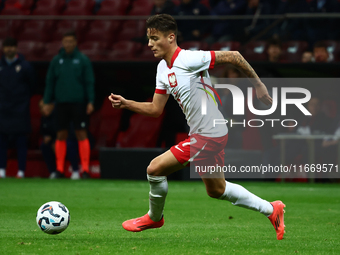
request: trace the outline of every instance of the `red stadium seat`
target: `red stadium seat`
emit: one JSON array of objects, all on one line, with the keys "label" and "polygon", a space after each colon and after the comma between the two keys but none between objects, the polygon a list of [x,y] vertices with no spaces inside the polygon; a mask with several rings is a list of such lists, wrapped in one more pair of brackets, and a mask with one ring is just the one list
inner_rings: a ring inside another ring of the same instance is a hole
[{"label": "red stadium seat", "polygon": [[5,38],[9,36],[11,36],[15,38],[17,37],[17,34],[22,26],[22,21],[20,20],[0,20],[0,39]]},{"label": "red stadium seat", "polygon": [[101,2],[101,7],[97,13],[95,14],[100,15],[126,15],[127,9],[130,3],[128,2],[130,1],[122,0],[103,0],[105,1]]},{"label": "red stadium seat", "polygon": [[45,52],[43,58],[44,60],[51,61],[54,56],[57,55],[62,46],[61,41],[60,39],[59,41],[55,41],[48,43],[45,44]]},{"label": "red stadium seat", "polygon": [[119,41],[124,40],[130,40],[134,38],[140,38],[144,36],[146,36],[145,23],[145,21],[140,21],[131,20],[124,22],[121,28],[121,30],[117,37],[117,38]]},{"label": "red stadium seat", "polygon": [[73,20],[75,21],[67,20],[61,20],[57,24],[52,36],[52,40],[61,40],[66,32],[75,31],[76,33],[77,39],[80,43],[83,39],[85,31],[88,29],[88,21],[82,20]]},{"label": "red stadium seat", "polygon": [[198,41],[186,41],[188,42],[184,42],[180,44],[180,46],[182,49],[191,50],[208,50],[209,46],[207,43]]},{"label": "red stadium seat", "polygon": [[10,26],[10,22],[5,20],[0,20],[0,39],[5,38],[11,35]]},{"label": "red stadium seat", "polygon": [[107,47],[107,43],[101,42],[95,42],[91,41],[93,42],[85,42],[79,45],[79,50],[84,54],[90,58],[90,59],[95,61],[103,59],[105,51]]},{"label": "red stadium seat", "polygon": [[141,16],[146,15],[150,15],[153,5],[153,1],[147,0],[137,0],[132,2],[132,8],[128,15],[133,15],[137,16],[139,15]]},{"label": "red stadium seat", "polygon": [[63,15],[92,15],[94,4],[95,6],[95,2],[92,0],[73,0],[68,3],[68,4],[65,11],[64,11]]},{"label": "red stadium seat", "polygon": [[110,44],[117,38],[114,36],[120,25],[120,22],[113,21],[109,21],[97,20],[92,22],[88,30],[84,35],[83,39],[85,40],[83,41],[100,41],[108,43],[106,44]]},{"label": "red stadium seat", "polygon": [[282,61],[287,62],[301,62],[301,60],[303,52],[307,50],[308,48],[308,43],[304,41],[290,41],[283,43],[282,48],[283,55],[282,56]]},{"label": "red stadium seat", "polygon": [[152,147],[156,147],[157,142],[164,117],[164,113],[158,118],[149,117],[139,114],[135,114],[131,116],[130,123],[128,130],[123,132],[119,133],[117,140],[117,146],[122,147],[144,147],[148,148]]},{"label": "red stadium seat", "polygon": [[23,25],[23,29],[18,34],[18,39],[22,41],[33,41],[46,42],[51,40],[51,32],[53,29],[54,25],[54,21],[50,20],[45,21],[43,20],[28,20],[30,21],[26,21]]},{"label": "red stadium seat", "polygon": [[141,54],[138,57],[139,60],[144,61],[160,61],[160,59],[155,57],[153,53],[148,45],[145,45],[142,50]]},{"label": "red stadium seat", "polygon": [[57,15],[61,14],[66,5],[66,2],[63,0],[40,0],[36,2],[36,7],[33,11],[32,14],[35,15]]},{"label": "red stadium seat", "polygon": [[106,57],[107,60],[112,60],[114,61],[119,60],[123,61],[132,60],[136,58],[137,54],[141,51],[142,47],[142,44],[140,43],[129,41],[121,41],[113,45],[110,51]]},{"label": "red stadium seat", "polygon": [[216,51],[238,51],[240,47],[240,43],[235,41],[229,41],[227,42],[218,42],[211,45],[210,49]]},{"label": "red stadium seat", "polygon": [[98,113],[97,113],[92,116],[91,115],[90,131],[95,137],[96,142],[95,149],[105,146],[115,146],[117,137],[118,135],[121,121],[122,111],[121,109],[113,109],[110,101],[105,98],[102,106]]},{"label": "red stadium seat", "polygon": [[34,3],[34,0],[6,0],[5,3],[4,7],[5,9],[10,8],[17,8],[23,10],[30,11]]},{"label": "red stadium seat", "polygon": [[28,10],[23,10],[13,7],[7,7],[9,8],[5,8],[1,11],[1,15],[29,15],[30,11]]},{"label": "red stadium seat", "polygon": [[19,41],[18,44],[18,51],[24,55],[27,60],[32,61],[43,60],[45,49],[44,43],[40,42],[30,41]]},{"label": "red stadium seat", "polygon": [[172,2],[177,6],[179,6],[181,3],[181,1],[179,0],[173,0]]},{"label": "red stadium seat", "polygon": [[244,46],[244,50],[242,52],[243,55],[247,61],[266,61],[267,59],[267,55],[266,51],[267,47],[267,43],[264,41],[255,41],[249,43]]},{"label": "red stadium seat", "polygon": [[209,1],[210,0],[201,0],[200,3],[201,4],[208,8],[208,9],[212,9],[211,8]]}]

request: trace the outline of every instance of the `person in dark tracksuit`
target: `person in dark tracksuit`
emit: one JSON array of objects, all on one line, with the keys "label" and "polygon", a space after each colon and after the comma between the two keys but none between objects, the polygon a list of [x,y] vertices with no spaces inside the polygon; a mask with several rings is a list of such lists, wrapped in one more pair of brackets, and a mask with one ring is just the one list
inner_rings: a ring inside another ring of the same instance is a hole
[{"label": "person in dark tracksuit", "polygon": [[[46,86],[43,101],[44,101],[43,112],[47,117],[53,109],[53,104],[55,101],[56,107],[57,140],[55,144],[57,172],[59,177],[63,177],[63,173],[66,153],[66,140],[68,136],[68,130],[72,122],[78,142],[80,160],[83,172],[81,177],[86,178],[90,177],[89,172],[90,147],[89,140],[87,136],[88,118],[94,109],[94,76],[92,66],[90,60],[77,49],[77,41],[75,33],[70,32],[63,35],[62,43],[63,47],[60,49],[59,54],[54,57],[50,64],[46,79]],[[77,174],[77,171],[72,174]]]},{"label": "person in dark tracksuit", "polygon": [[27,154],[27,135],[31,132],[30,113],[30,98],[33,93],[35,85],[35,73],[30,63],[25,60],[24,56],[18,53],[17,48],[17,41],[13,38],[6,38],[3,42],[3,55],[0,61],[0,178],[5,178],[6,176],[7,148],[11,143],[15,143],[17,148],[18,166],[17,178],[23,178],[26,166]]}]

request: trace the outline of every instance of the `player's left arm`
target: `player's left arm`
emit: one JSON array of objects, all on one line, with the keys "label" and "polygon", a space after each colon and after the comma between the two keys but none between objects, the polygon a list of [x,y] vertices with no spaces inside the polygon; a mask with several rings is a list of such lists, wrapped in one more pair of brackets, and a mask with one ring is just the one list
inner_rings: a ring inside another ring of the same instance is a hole
[{"label": "player's left arm", "polygon": [[257,98],[261,101],[267,105],[272,104],[272,99],[268,93],[266,86],[264,85],[254,70],[250,65],[238,51],[215,51],[215,65],[222,64],[226,64],[228,63],[233,65],[237,68],[241,70],[250,80],[254,86],[256,90]]}]

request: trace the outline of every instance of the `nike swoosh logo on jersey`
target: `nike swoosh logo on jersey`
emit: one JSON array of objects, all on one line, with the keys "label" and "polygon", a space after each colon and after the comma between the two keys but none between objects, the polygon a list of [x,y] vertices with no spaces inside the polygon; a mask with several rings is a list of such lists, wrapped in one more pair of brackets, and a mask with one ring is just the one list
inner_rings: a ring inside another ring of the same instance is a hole
[{"label": "nike swoosh logo on jersey", "polygon": [[177,145],[174,147],[182,152],[185,152],[183,150],[178,147],[178,145]]}]

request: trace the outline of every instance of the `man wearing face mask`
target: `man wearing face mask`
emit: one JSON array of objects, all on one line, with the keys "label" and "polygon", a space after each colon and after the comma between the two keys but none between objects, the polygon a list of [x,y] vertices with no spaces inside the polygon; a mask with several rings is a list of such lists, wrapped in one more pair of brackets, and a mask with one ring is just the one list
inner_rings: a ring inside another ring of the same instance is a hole
[{"label": "man wearing face mask", "polygon": [[[53,59],[49,67],[46,79],[46,86],[43,100],[44,102],[42,109],[43,114],[47,116],[50,114],[53,108],[54,101],[56,105],[56,113],[57,135],[55,145],[57,173],[59,177],[63,177],[63,173],[66,153],[66,140],[68,136],[68,132],[71,122],[75,130],[76,137],[78,141],[80,159],[83,172],[81,177],[88,178],[89,176],[90,145],[87,135],[88,121],[89,115],[94,111],[94,76],[92,66],[90,60],[77,49],[77,39],[74,32],[69,32],[64,34],[62,41],[62,47],[57,55]],[[72,179],[79,179],[79,173],[74,171]]]},{"label": "man wearing face mask", "polygon": [[3,42],[3,54],[0,63],[0,178],[6,178],[6,172],[7,150],[10,144],[15,144],[17,149],[18,163],[18,171],[16,177],[19,178],[24,178],[24,174],[26,166],[27,148],[27,135],[31,132],[30,113],[30,96],[32,95],[35,84],[35,78],[34,71],[30,64],[25,60],[23,55],[19,54],[17,48],[17,41],[13,38],[6,38]]}]

